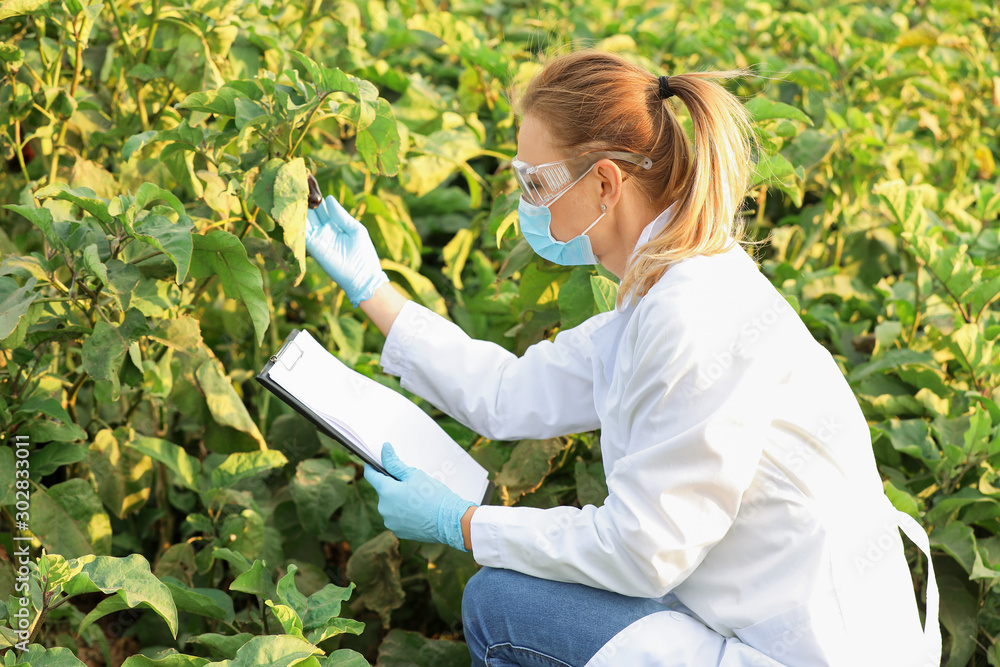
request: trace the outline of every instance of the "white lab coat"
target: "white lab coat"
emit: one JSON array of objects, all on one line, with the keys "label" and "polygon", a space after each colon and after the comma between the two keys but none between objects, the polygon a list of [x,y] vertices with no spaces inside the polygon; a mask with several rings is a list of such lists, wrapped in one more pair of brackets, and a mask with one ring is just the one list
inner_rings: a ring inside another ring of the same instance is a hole
[{"label": "white lab coat", "polygon": [[744,251],[736,245],[724,254],[689,258],[673,266],[636,305],[602,314],[531,347],[519,358],[494,343],[470,339],[459,327],[409,301],[389,331],[381,359],[385,372],[400,376],[403,387],[423,397],[474,430],[492,439],[546,438],[600,428],[602,456],[609,494],[602,506],[538,508],[481,505],[471,522],[472,551],[476,562],[558,581],[577,582],[631,596],[659,599],[674,608],[636,621],[603,647],[586,666],[623,665],[939,665],[941,649],[936,586],[931,570],[926,631],[921,626],[898,526],[927,553],[927,536],[911,517],[895,510],[885,497],[872,452],[868,424],[838,366]]}]

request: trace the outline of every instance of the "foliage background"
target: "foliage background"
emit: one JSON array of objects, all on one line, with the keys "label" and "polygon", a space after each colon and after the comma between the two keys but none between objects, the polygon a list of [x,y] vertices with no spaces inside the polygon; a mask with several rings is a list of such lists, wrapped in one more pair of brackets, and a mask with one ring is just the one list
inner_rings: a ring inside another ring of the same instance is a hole
[{"label": "foliage background", "polygon": [[[7,651],[4,664],[204,664],[343,665],[468,665],[460,621],[461,589],[477,567],[470,554],[397,539],[385,530],[358,462],[256,386],[252,376],[292,328],[306,328],[348,364],[396,389],[399,383],[377,370],[382,338],[304,253],[305,174],[308,169],[369,228],[393,284],[471,333],[517,351],[612,305],[615,284],[599,269],[555,267],[535,259],[516,231],[516,192],[507,161],[516,149],[516,124],[506,92],[530,78],[546,55],[585,45],[622,52],[658,74],[753,65],[763,76],[732,84],[752,110],[764,149],[747,208],[762,268],[838,361],[870,422],[876,456],[889,498],[928,528],[935,551],[947,665],[1000,664],[1000,363],[997,358],[1000,235],[997,126],[1000,119],[1000,9],[974,0],[855,2],[597,2],[582,4],[513,0],[444,3],[331,0],[6,0],[0,7],[0,202],[0,506],[0,619],[12,621],[18,491],[30,492],[35,554],[47,552],[32,568],[32,652]],[[423,404],[495,477],[501,503],[537,506],[600,504],[606,495],[596,434],[513,443],[487,441]],[[18,434],[31,441],[30,482],[19,476],[13,445]],[[916,589],[922,601],[924,565],[911,547]],[[0,647],[16,639],[4,628]]]}]

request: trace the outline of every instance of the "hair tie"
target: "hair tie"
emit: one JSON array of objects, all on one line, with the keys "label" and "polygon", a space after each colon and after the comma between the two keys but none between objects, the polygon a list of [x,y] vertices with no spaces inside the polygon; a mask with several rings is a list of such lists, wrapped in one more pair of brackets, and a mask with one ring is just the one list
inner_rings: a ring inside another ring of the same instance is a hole
[{"label": "hair tie", "polygon": [[660,97],[664,100],[674,96],[674,93],[670,90],[669,81],[670,76],[659,76],[659,93]]}]

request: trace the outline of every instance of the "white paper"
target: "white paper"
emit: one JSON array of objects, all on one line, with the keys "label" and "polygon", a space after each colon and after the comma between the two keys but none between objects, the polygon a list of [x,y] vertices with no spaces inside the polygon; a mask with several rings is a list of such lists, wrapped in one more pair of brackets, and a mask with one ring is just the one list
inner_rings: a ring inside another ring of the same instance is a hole
[{"label": "white paper", "polygon": [[273,381],[308,407],[336,431],[381,462],[382,443],[390,442],[399,458],[406,464],[423,470],[446,485],[463,498],[476,503],[481,503],[488,484],[488,473],[428,415],[415,404],[404,396],[347,367],[323,347],[306,331],[300,331],[277,357],[268,374]]}]

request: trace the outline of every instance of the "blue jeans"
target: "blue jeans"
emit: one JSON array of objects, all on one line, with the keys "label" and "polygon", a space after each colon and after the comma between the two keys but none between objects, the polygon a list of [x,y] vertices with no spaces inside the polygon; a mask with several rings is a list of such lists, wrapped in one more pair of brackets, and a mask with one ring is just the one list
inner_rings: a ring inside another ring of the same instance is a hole
[{"label": "blue jeans", "polygon": [[483,567],[468,581],[463,596],[462,612],[465,636],[474,667],[582,667],[613,637],[639,618],[670,608],[652,599],[634,598],[576,583],[555,582],[506,569]]}]

